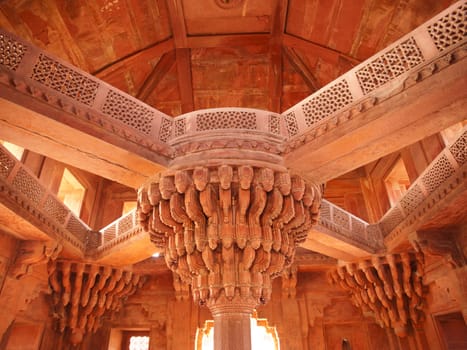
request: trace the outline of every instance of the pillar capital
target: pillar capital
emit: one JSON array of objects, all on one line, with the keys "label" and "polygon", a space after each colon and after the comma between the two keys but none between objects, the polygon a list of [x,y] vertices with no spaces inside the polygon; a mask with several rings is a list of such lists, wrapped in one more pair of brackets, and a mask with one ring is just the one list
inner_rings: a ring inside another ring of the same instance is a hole
[{"label": "pillar capital", "polygon": [[321,186],[308,183],[301,177],[284,169],[252,164],[234,164],[227,162],[220,165],[188,167],[176,170],[171,169],[153,178],[140,188],[138,198],[138,213],[141,224],[150,233],[152,242],[164,249],[164,257],[169,268],[180,276],[182,280],[191,285],[194,300],[202,304],[210,304],[221,296],[230,302],[236,297],[251,300],[256,304],[267,302],[271,294],[271,280],[281,274],[293,261],[296,246],[304,241],[310,228],[317,220],[321,196]]},{"label": "pillar capital", "polygon": [[141,225],[149,234],[153,243],[164,250],[164,257],[168,267],[186,284],[190,285],[194,301],[208,306],[215,318],[215,349],[249,350],[251,346],[250,319],[255,307],[268,301],[272,292],[272,279],[279,276],[293,261],[297,245],[304,242],[313,224],[317,222],[322,194],[322,186],[306,182],[304,178],[286,168],[282,157],[283,137],[279,119],[265,111],[220,110],[196,112],[177,120],[177,136],[170,141],[176,155],[167,170],[147,181],[138,191],[138,217]]}]

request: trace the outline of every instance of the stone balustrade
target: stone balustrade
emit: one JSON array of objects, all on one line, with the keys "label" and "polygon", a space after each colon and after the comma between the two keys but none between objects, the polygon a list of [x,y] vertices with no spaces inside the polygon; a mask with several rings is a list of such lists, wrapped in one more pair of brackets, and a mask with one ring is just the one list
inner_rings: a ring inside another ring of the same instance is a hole
[{"label": "stone balustrade", "polygon": [[308,138],[312,138],[352,118],[354,108],[360,110],[372,107],[376,101],[387,98],[396,87],[391,83],[397,79],[399,83],[422,67],[441,55],[465,44],[466,40],[465,20],[467,9],[467,4],[463,2],[458,2],[439,14],[416,29],[360,64],[289,109],[282,113],[286,126],[288,137],[292,139],[290,143],[292,150],[295,143],[293,139],[299,139],[306,134]]},{"label": "stone balustrade", "polygon": [[3,197],[2,204],[8,206],[18,214],[38,227],[55,239],[61,244],[70,245],[82,254],[86,251],[90,228],[84,223],[65,205],[50,191],[44,186],[34,174],[11,154],[7,149],[0,145],[0,197]]},{"label": "stone balustrade", "polygon": [[28,43],[19,37],[0,29],[0,84],[48,105],[53,108],[57,108],[81,121],[90,123],[94,126],[134,142],[144,147],[166,156],[170,154],[169,149],[166,144],[173,134],[173,118],[157,110],[66,62]]},{"label": "stone balustrade", "polygon": [[392,242],[398,241],[404,236],[417,229],[417,224],[421,222],[420,218],[431,213],[435,207],[453,192],[465,189],[465,180],[467,173],[467,128],[464,128],[464,132],[453,144],[448,146],[440,153],[411,185],[408,190],[404,195],[383,217],[379,222],[384,238],[386,244],[392,244]]},{"label": "stone balustrade", "polygon": [[374,253],[384,248],[383,247],[382,233],[378,224],[370,224],[350,213],[326,200],[322,200],[320,211],[320,216],[317,229],[321,226],[329,230],[338,238],[363,248],[367,251]]},{"label": "stone balustrade", "polygon": [[136,235],[144,234],[137,220],[136,213],[136,208],[111,223],[105,227],[99,230],[101,241],[100,245],[96,247],[96,251],[94,252],[101,254],[106,251],[116,246],[120,243],[130,239]]}]

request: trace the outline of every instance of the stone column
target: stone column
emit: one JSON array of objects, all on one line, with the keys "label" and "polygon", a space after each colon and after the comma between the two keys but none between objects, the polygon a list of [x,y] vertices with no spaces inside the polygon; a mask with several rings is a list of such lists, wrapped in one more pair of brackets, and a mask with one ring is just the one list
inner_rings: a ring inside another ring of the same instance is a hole
[{"label": "stone column", "polygon": [[214,350],[251,350],[251,318],[253,311],[256,306],[256,302],[253,298],[243,299],[239,297],[229,300],[224,297],[220,297],[214,302],[210,302],[208,306],[214,318]]},{"label": "stone column", "polygon": [[194,301],[208,306],[214,317],[215,349],[234,349],[239,350],[251,348],[250,317],[257,305],[268,301],[271,294],[271,280],[279,275],[292,263],[297,244],[304,241],[311,226],[316,220],[321,195],[320,188],[308,184],[299,176],[291,175],[286,170],[246,165],[222,165],[214,167],[197,167],[167,172],[153,179],[140,189],[138,211],[141,224],[150,234],[152,242],[164,249],[164,256],[168,267],[180,277],[181,281],[191,286]]},{"label": "stone column", "polygon": [[225,109],[189,114],[176,122],[176,137],[170,141],[174,151],[174,158],[166,171],[147,181],[138,191],[138,217],[141,225],[150,235],[152,243],[163,249],[167,266],[180,277],[181,282],[190,285],[194,301],[209,308],[214,318],[215,349],[251,350],[250,318],[256,306],[270,300],[273,278],[280,276],[283,270],[292,264],[297,245],[305,240],[312,225],[317,221],[323,187],[308,183],[300,176],[285,168],[282,156],[283,131],[278,116],[250,110],[242,111]]}]

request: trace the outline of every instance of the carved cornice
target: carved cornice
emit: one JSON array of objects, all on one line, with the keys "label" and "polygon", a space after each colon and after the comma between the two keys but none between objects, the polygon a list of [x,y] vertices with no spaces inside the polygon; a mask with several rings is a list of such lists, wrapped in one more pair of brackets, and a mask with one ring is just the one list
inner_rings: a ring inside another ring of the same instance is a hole
[{"label": "carved cornice", "polygon": [[329,274],[331,281],[350,293],[354,304],[364,311],[368,310],[372,311],[377,321],[381,326],[392,328],[398,336],[403,337],[409,333],[412,327],[422,321],[425,294],[425,290],[422,284],[424,269],[424,261],[422,253],[401,253],[375,257],[356,263],[349,263],[343,264]]},{"label": "carved cornice", "polygon": [[52,260],[56,259],[62,248],[58,243],[53,241],[44,242],[27,240],[25,241],[21,241],[14,261],[9,270],[10,275],[17,279],[21,278],[30,272],[31,267],[41,264],[45,264]]},{"label": "carved cornice", "polygon": [[48,264],[49,281],[52,291],[53,313],[58,322],[58,331],[70,330],[69,336],[72,344],[80,343],[86,333],[95,331],[101,326],[100,322],[102,317],[119,310],[125,300],[144,284],[146,278],[132,272],[108,266],[101,266],[63,260],[59,260]]}]

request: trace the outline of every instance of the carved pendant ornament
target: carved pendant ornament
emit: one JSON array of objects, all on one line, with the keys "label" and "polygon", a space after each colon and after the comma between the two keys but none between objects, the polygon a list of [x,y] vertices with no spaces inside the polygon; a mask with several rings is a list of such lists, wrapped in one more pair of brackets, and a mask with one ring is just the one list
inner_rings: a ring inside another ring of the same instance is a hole
[{"label": "carved pendant ornament", "polygon": [[167,172],[150,180],[138,193],[138,214],[141,225],[148,231],[155,245],[164,249],[164,256],[168,267],[178,275],[184,283],[191,284],[194,301],[208,305],[212,311],[217,302],[224,304],[234,300],[254,306],[267,302],[271,294],[271,280],[279,275],[292,263],[297,245],[305,240],[312,225],[317,221],[322,191],[321,187],[308,184],[301,177],[267,167],[221,165],[213,167],[196,167],[189,169]]},{"label": "carved pendant ornament", "polygon": [[422,282],[424,267],[424,261],[422,253],[411,253],[390,254],[382,257],[376,257],[357,263],[346,263],[330,273],[331,282],[338,284],[345,290],[350,292],[355,305],[365,311],[371,311],[381,327],[393,328],[396,334],[401,337],[405,337],[413,326],[419,323],[423,317],[423,311],[425,291]]}]

